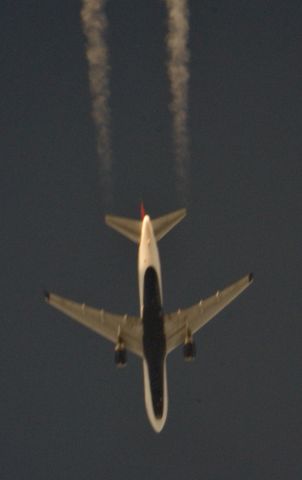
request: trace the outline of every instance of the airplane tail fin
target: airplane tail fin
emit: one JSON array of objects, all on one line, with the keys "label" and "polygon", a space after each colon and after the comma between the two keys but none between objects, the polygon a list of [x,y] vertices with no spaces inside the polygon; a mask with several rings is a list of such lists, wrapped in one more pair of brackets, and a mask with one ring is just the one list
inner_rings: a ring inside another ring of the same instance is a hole
[{"label": "airplane tail fin", "polygon": [[[109,215],[105,215],[105,220],[106,224],[120,233],[132,241],[136,243],[140,242],[141,233],[142,221],[121,217]],[[152,224],[155,236],[158,241],[165,236],[169,231],[185,217],[186,213],[186,209],[181,209],[157,218],[152,220]]]}]

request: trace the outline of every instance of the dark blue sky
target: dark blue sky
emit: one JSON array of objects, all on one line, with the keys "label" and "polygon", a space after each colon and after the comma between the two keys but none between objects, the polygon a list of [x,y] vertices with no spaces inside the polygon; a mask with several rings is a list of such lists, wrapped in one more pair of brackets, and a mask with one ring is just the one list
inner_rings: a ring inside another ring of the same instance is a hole
[{"label": "dark blue sky", "polygon": [[[0,476],[2,480],[21,479],[145,478],[170,479],[187,477],[213,480],[238,479],[301,479],[302,472],[301,451],[301,239],[302,172],[301,111],[302,5],[300,1],[236,0],[226,2],[190,0],[190,42],[189,129],[191,140],[191,185],[187,219],[160,243],[166,311],[189,305],[253,270],[256,276],[254,285],[196,336],[198,355],[194,365],[185,365],[179,349],[167,359],[170,403],[167,425],[160,436],[153,433],[144,412],[141,364],[131,355],[127,370],[115,371],[112,345],[46,306],[41,295],[43,288],[114,312],[138,314],[135,246],[106,227],[93,125],[79,1],[3,1],[0,20],[1,58],[1,103],[0,116],[2,313],[1,318],[1,421]],[[182,207],[175,185],[174,162],[165,49],[166,13],[163,1],[113,0],[108,2],[113,159],[114,214],[138,217],[141,197],[151,217]]]}]

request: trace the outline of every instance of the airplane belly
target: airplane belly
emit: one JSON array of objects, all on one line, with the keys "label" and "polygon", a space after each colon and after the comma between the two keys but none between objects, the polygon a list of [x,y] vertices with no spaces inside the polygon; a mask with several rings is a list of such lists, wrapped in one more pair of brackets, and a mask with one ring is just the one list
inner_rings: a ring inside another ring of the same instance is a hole
[{"label": "airplane belly", "polygon": [[160,262],[157,244],[152,227],[151,223],[148,219],[148,217],[145,217],[142,230],[142,234],[139,248],[138,263],[139,294],[140,300],[141,312],[141,316],[144,302],[143,298],[144,296],[144,282],[146,270],[151,266],[156,271],[158,280],[160,295],[162,304],[163,300],[162,295],[162,290],[161,271]]},{"label": "airplane belly", "polygon": [[166,341],[164,329],[164,320],[157,273],[153,267],[148,267],[145,273],[144,282],[144,301],[142,321],[143,325],[143,340],[144,362],[145,397],[147,412],[152,425],[159,432],[165,422],[167,411],[167,391],[165,363],[166,353]]},{"label": "airplane belly", "polygon": [[162,288],[160,263],[158,249],[151,222],[148,216],[145,216],[143,221],[141,239],[139,249],[138,269],[139,279],[139,288],[141,312],[141,316],[143,328],[143,352],[144,358],[143,362],[145,403],[148,417],[152,426],[156,432],[160,432],[165,424],[167,413],[167,390],[166,367],[166,340],[164,328],[164,321],[162,305]]},{"label": "airplane belly", "polygon": [[144,331],[143,336],[143,344],[144,356],[147,362],[153,409],[154,413],[157,418],[161,417],[163,413],[163,392],[164,388],[163,367],[166,350],[166,343],[165,339],[162,315],[154,316],[150,312],[146,314],[146,309],[144,309],[143,326]]},{"label": "airplane belly", "polygon": [[164,358],[162,370],[163,380],[163,389],[161,405],[161,414],[159,417],[154,410],[154,402],[152,394],[152,386],[150,376],[150,370],[146,359],[144,357],[143,362],[144,388],[145,405],[148,418],[153,429],[158,433],[162,430],[166,422],[167,417],[168,405],[167,379],[166,366],[166,362]]}]

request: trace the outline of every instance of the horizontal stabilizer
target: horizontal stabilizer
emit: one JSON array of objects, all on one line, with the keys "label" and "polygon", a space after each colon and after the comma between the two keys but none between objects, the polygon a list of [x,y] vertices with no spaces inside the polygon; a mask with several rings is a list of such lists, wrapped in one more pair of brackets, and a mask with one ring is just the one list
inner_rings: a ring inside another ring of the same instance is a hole
[{"label": "horizontal stabilizer", "polygon": [[106,224],[120,233],[135,243],[139,243],[141,234],[141,228],[142,222],[140,221],[127,218],[109,215],[105,215],[105,220]]},{"label": "horizontal stabilizer", "polygon": [[[141,235],[142,221],[116,216],[110,215],[106,215],[105,220],[106,224],[135,243],[139,243]],[[181,209],[165,215],[151,220],[155,236],[157,241],[164,237],[171,229],[183,219],[186,214],[186,209]]]},{"label": "horizontal stabilizer", "polygon": [[155,236],[157,241],[164,237],[167,233],[185,217],[186,213],[186,209],[181,209],[165,215],[152,220],[152,224]]}]

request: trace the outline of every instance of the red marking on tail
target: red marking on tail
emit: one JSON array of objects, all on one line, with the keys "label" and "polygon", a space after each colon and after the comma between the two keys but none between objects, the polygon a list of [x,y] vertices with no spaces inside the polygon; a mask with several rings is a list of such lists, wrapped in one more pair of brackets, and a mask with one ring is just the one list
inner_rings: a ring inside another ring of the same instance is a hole
[{"label": "red marking on tail", "polygon": [[141,218],[143,221],[145,214],[146,216],[146,214],[143,202],[141,202],[140,209]]}]

